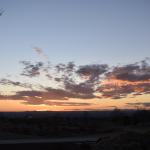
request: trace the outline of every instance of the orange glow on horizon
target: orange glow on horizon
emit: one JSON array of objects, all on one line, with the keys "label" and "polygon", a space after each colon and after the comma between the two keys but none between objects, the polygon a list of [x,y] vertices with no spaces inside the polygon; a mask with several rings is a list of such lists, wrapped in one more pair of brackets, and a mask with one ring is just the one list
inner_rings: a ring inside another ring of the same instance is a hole
[{"label": "orange glow on horizon", "polygon": [[[136,103],[137,101],[137,100],[141,102],[149,102],[150,96],[149,94],[145,95],[139,95],[133,98],[131,93],[125,98],[120,99],[118,100],[112,99],[108,96],[107,98],[106,96],[98,99],[99,98],[89,99],[77,99],[69,98],[71,99],[67,100],[68,102],[87,103],[91,103],[91,105],[75,106],[64,106],[52,104],[48,105],[44,104],[37,105],[25,104],[23,100],[0,100],[0,111],[73,111],[98,110],[102,110],[106,109],[110,110],[116,108],[116,107],[120,109],[126,109],[130,108],[132,109],[136,109],[136,106],[130,106],[126,104],[129,103]],[[141,87],[136,86],[136,85],[144,83],[150,83],[150,80],[146,81],[136,81],[136,82],[117,80],[119,79],[106,79],[108,80],[104,80],[101,82],[101,86],[110,85],[110,88],[107,89],[107,87],[105,90],[111,91],[111,85],[119,86],[128,85],[135,85],[134,90],[136,92],[142,92],[145,90]],[[48,100],[51,102],[64,102],[66,101],[60,100]],[[94,94],[101,97],[100,93],[96,93]],[[42,97],[38,96],[35,97],[42,100]],[[43,100],[47,98],[49,96],[43,95],[45,96]]]},{"label": "orange glow on horizon", "polygon": [[0,110],[1,112],[5,112],[10,111],[8,112],[25,111],[75,111],[98,110],[111,110],[115,108],[124,109],[137,109],[137,106],[128,106],[127,103],[133,103],[133,104],[137,102],[149,102],[150,96],[150,95],[140,95],[139,97],[133,98],[129,96],[120,100],[114,100],[109,98],[97,99],[82,100],[80,99],[70,99],[70,101],[75,102],[75,101],[80,102],[87,101],[87,103],[91,102],[91,105],[87,106],[67,106],[51,105],[47,105],[43,104],[39,105],[29,105],[22,103],[25,101],[13,100],[1,100],[0,103]]},{"label": "orange glow on horizon", "polygon": [[113,78],[111,79],[107,79],[102,81],[101,84],[102,85],[112,85],[110,84],[119,86],[126,85],[137,85],[143,83],[150,83],[150,80],[146,81],[134,81],[136,82],[122,80],[117,79]]}]

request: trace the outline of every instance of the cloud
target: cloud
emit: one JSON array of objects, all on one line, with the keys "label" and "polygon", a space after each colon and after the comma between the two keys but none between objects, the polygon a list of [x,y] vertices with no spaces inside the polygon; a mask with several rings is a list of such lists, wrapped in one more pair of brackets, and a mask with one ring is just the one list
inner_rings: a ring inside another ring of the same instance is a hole
[{"label": "cloud", "polygon": [[25,76],[30,78],[37,77],[41,77],[39,76],[44,75],[47,79],[51,80],[53,78],[50,73],[49,74],[50,68],[51,68],[49,63],[47,64],[46,64],[43,62],[35,62],[35,63],[28,61],[20,61],[20,62],[24,67],[20,75],[23,76]]},{"label": "cloud", "polygon": [[4,11],[1,7],[0,12],[0,16],[2,16],[5,11],[5,9]]},{"label": "cloud", "polygon": [[36,103],[34,99],[33,99],[29,101],[25,101],[24,104],[31,105],[44,105],[42,104],[47,105],[48,105],[52,106],[50,105],[54,106],[52,105],[57,106],[88,106],[92,104],[88,103],[84,103],[80,102],[82,103],[78,102],[70,102],[64,101],[66,102],[58,101],[47,101],[47,100],[43,102],[44,101],[39,100],[38,102],[36,99]]},{"label": "cloud", "polygon": [[94,64],[81,66],[77,66],[72,62],[67,63],[69,64],[59,64],[55,66],[57,73],[58,73],[62,74],[60,76],[55,78],[56,81],[62,83],[65,90],[73,94],[80,95],[81,98],[81,96],[84,98],[99,98],[93,93],[95,92],[96,84],[100,82],[100,76],[106,72],[108,68],[108,66],[104,64],[102,65]]},{"label": "cloud", "polygon": [[[132,98],[133,97],[140,95],[146,94],[150,94],[150,84],[149,80],[148,82],[140,82],[132,84],[131,82],[121,82],[121,84],[110,83],[112,82],[110,81],[111,82],[100,86],[98,91],[102,94],[102,97],[107,98],[119,99],[127,97],[130,94],[132,94]],[[120,81],[115,81],[118,82]]]},{"label": "cloud", "polygon": [[60,74],[66,75],[67,73],[67,76],[71,76],[75,71],[76,64],[75,66],[74,62],[69,62],[66,64],[61,63],[54,66],[55,69],[57,73],[62,73]]},{"label": "cloud", "polygon": [[90,96],[93,97],[93,93],[95,91],[91,88],[93,87],[91,87],[85,83],[76,84],[74,83],[75,84],[67,83],[66,82],[65,89],[66,89],[73,93],[80,94],[92,95]]},{"label": "cloud", "polygon": [[126,66],[117,66],[112,69],[112,70],[105,74],[105,78],[103,82],[99,88],[98,89],[98,90],[102,95],[104,98],[108,98],[119,99],[127,97],[130,93],[134,97],[138,95],[146,94],[150,94],[150,67],[149,63],[145,60],[142,61],[137,63],[125,65]]},{"label": "cloud", "polygon": [[144,81],[150,80],[150,66],[146,60],[144,60],[138,63],[132,64],[131,64],[123,66],[118,66],[113,69],[111,73],[110,71],[107,75],[107,78],[112,78],[120,80],[129,81],[131,82]]},{"label": "cloud", "polygon": [[[30,61],[21,61],[21,64],[24,66],[20,76],[27,76],[30,82],[30,78],[39,77],[42,79],[42,77],[45,77],[49,83],[54,83],[58,87],[48,85],[42,86],[39,82],[38,88],[38,92],[33,84],[23,83],[19,81],[15,81],[8,79],[1,79],[0,82],[1,85],[9,85],[23,87],[27,89],[21,91],[17,91],[15,95],[0,95],[0,99],[20,100],[24,100],[26,104],[32,104],[36,105],[45,104],[47,105],[51,103],[51,105],[53,100],[62,101],[62,105],[70,105],[69,100],[70,98],[81,99],[90,99],[99,98],[97,99],[104,98],[119,99],[126,98],[129,94],[133,97],[144,94],[150,94],[150,66],[147,60],[143,60],[143,61],[132,64],[124,65],[120,66],[116,66],[112,68],[106,64],[94,64],[78,66],[73,62],[69,62],[65,64],[61,63],[54,65],[49,66],[43,62],[36,62],[34,63]],[[36,49],[37,52],[41,54],[43,52],[39,49]]]},{"label": "cloud", "polygon": [[103,98],[109,98],[116,99],[120,99],[125,97],[129,94],[135,91],[133,89],[131,86],[127,85],[118,86],[111,84],[106,84],[108,85],[104,85],[100,87],[99,86],[99,91],[102,95]]},{"label": "cloud", "polygon": [[150,107],[150,102],[139,102],[135,103],[126,103],[127,105],[137,107]]},{"label": "cloud", "polygon": [[94,95],[96,85],[100,82],[100,75],[104,74],[107,71],[108,67],[108,66],[104,64],[100,65],[96,64],[93,64],[89,65],[79,66],[77,70],[74,70],[75,75],[79,77],[81,82],[78,83],[76,80],[72,80],[72,77],[71,79],[69,78],[65,78],[64,83],[65,89],[68,90],[73,93],[78,94],[84,95],[90,98],[96,98],[98,97]]},{"label": "cloud", "polygon": [[66,90],[60,89],[54,89],[50,87],[49,88],[45,88],[45,90],[38,91],[34,90],[30,90],[20,91],[17,92],[13,95],[5,95],[4,97],[1,95],[4,101],[5,99],[16,100],[27,100],[31,99],[40,100],[38,99],[43,100],[69,100],[69,98],[73,98],[86,99],[90,99],[91,97],[91,95],[83,94],[77,93],[79,94],[73,93],[71,92]]},{"label": "cloud", "polygon": [[0,80],[0,84],[3,85],[9,85],[22,87],[27,88],[33,89],[31,88],[33,87],[32,84],[27,83],[23,83],[16,81],[14,81],[7,79],[4,78]]},{"label": "cloud", "polygon": [[56,98],[54,99],[65,99],[74,98],[85,99],[89,99],[94,98],[94,96],[90,94],[84,93],[86,94],[73,92],[67,89],[60,89],[46,88],[47,92],[51,97],[52,99]]},{"label": "cloud", "polygon": [[48,57],[42,49],[38,47],[34,47],[33,50],[41,57],[45,59],[46,59],[47,62],[48,58]]},{"label": "cloud", "polygon": [[26,61],[21,61],[21,64],[25,65],[24,66],[23,70],[21,74],[21,75],[31,77],[36,77],[40,75],[41,68],[42,70],[43,68],[43,63],[42,62],[38,62],[35,64],[30,63],[32,62]]},{"label": "cloud", "polygon": [[[63,106],[78,106],[79,104],[82,105],[89,105],[89,103],[83,103],[69,102],[69,98],[89,99],[90,97],[86,96],[88,95],[76,94],[60,89],[58,89],[46,88],[45,91],[35,91],[31,90],[27,91],[19,91],[17,92],[13,95],[0,95],[0,99],[3,100],[23,100],[25,104],[39,105],[43,104],[48,105],[57,105],[59,104]],[[59,102],[56,102],[57,100]],[[62,101],[66,101],[64,102],[62,102]],[[61,101],[60,103],[60,99]],[[53,102],[54,100],[55,102]]]},{"label": "cloud", "polygon": [[94,82],[99,80],[100,79],[100,75],[104,74],[107,70],[108,72],[108,65],[106,64],[90,64],[92,65],[88,65],[80,66],[78,70],[77,69],[77,74],[81,76],[82,77],[88,78],[89,82]]}]

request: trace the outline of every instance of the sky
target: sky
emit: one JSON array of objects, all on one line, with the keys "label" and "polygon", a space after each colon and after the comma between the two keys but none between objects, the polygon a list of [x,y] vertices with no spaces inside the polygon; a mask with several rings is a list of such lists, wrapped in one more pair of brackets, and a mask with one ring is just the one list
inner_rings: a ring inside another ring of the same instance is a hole
[{"label": "sky", "polygon": [[46,110],[50,111],[69,110],[96,110],[120,108],[121,109],[127,109],[140,107],[149,108],[150,104],[150,62],[149,58],[150,54],[150,1],[148,0],[11,0],[0,0],[0,11],[4,11],[0,18],[0,107],[0,111],[41,111]]}]

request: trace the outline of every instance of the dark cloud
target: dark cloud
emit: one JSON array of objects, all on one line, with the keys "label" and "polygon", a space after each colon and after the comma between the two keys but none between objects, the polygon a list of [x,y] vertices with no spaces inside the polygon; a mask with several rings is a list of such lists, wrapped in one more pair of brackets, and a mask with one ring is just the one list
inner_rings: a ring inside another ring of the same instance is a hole
[{"label": "dark cloud", "polygon": [[[94,95],[95,90],[96,91],[95,87],[97,86],[97,83],[100,83],[100,75],[101,75],[107,71],[108,67],[107,65],[91,65],[79,66],[75,71],[75,65],[71,63],[70,63],[67,68],[68,72],[70,73],[69,76],[64,76],[64,78],[62,79],[64,86],[65,89],[70,92],[77,95],[81,95],[88,98],[96,98],[98,97]],[[78,76],[80,81],[78,84],[77,79],[74,79],[74,76]]]},{"label": "dark cloud", "polygon": [[[76,94],[70,92],[64,91],[66,90],[58,89],[46,88],[45,91],[19,91],[15,93],[17,94],[11,95],[0,95],[0,99],[3,100],[23,100],[25,104],[38,105],[44,104],[47,105],[57,105],[59,104],[61,106],[72,106],[87,105],[91,105],[88,103],[68,102],[69,98],[77,98],[86,99],[90,98],[86,95]],[[61,102],[58,101],[62,100],[61,101]],[[58,102],[55,101],[57,100]],[[54,101],[56,102],[53,102]]]},{"label": "dark cloud", "polygon": [[119,99],[127,97],[130,94],[132,94],[132,98],[133,97],[140,95],[146,94],[150,94],[150,84],[149,82],[145,83],[140,82],[140,83],[133,84],[127,83],[123,83],[119,85],[112,83],[104,85],[103,84],[100,88],[99,86],[99,91],[102,95],[102,97],[108,98]]},{"label": "dark cloud", "polygon": [[5,9],[4,11],[1,7],[0,12],[0,16],[2,16],[5,11]]},{"label": "dark cloud", "polygon": [[126,103],[127,105],[131,106],[140,107],[138,106],[146,107],[150,107],[150,102],[138,102],[136,103]]},{"label": "dark cloud", "polygon": [[55,76],[54,80],[58,82],[63,82],[61,83],[65,84],[65,82],[70,82],[71,81],[72,82],[73,81],[75,76],[75,72],[76,68],[75,69],[76,65],[73,63],[75,62],[69,62],[66,64],[62,64],[62,63],[55,66],[54,67],[54,68],[56,72],[54,76]]},{"label": "dark cloud", "polygon": [[[95,79],[97,75],[97,82],[98,80],[98,75],[103,72],[101,68],[101,73],[100,71],[100,67],[99,67],[95,65],[95,69],[93,69],[93,74],[91,69],[90,73],[88,76],[92,76],[90,75],[94,76],[87,80],[83,79],[83,76],[80,74],[82,74],[80,70],[82,68],[84,72],[84,66],[78,68],[73,62],[69,62],[67,65],[63,64],[58,64],[60,65],[55,66],[57,71],[57,73],[61,73],[60,77],[56,77],[55,80],[55,81],[60,82],[64,85],[64,90],[68,92],[73,94],[71,95],[75,95],[79,97],[87,99],[88,98],[95,98],[94,91],[95,82],[93,82],[92,84],[91,79]],[[96,75],[96,67],[99,72]],[[91,68],[89,64],[88,68],[92,69]],[[86,65],[85,68],[87,68],[88,67]],[[77,78],[78,76],[78,80]]]},{"label": "dark cloud", "polygon": [[67,65],[61,63],[55,66],[57,72],[60,73],[58,72],[63,72],[65,70],[66,66]]},{"label": "dark cloud", "polygon": [[8,85],[17,86],[21,87],[28,88],[32,89],[32,84],[26,83],[17,82],[7,79],[1,79],[0,82],[1,85]]},{"label": "dark cloud", "polygon": [[90,64],[92,65],[88,65],[80,66],[78,70],[77,69],[77,74],[83,77],[84,77],[88,78],[90,82],[94,82],[98,80],[99,80],[100,75],[101,75],[107,71],[108,71],[108,65],[106,64]]},{"label": "dark cloud", "polygon": [[34,64],[33,64],[29,61],[21,61],[21,65],[22,63],[24,65],[23,72],[22,71],[21,75],[31,77],[36,77],[40,75],[41,70],[43,70],[43,68],[44,64],[42,62],[38,62]]},{"label": "dark cloud", "polygon": [[41,104],[49,105],[64,106],[87,106],[92,105],[90,103],[86,103],[74,102],[70,102],[66,101],[64,102],[60,101],[62,102],[58,101],[57,102],[55,101],[56,102],[52,101],[45,100],[47,101],[35,100],[33,99],[29,101],[25,101],[24,104],[31,105],[43,105]]},{"label": "dark cloud", "polygon": [[0,94],[0,100],[6,100],[7,99],[5,95]]},{"label": "dark cloud", "polygon": [[104,85],[99,88],[99,91],[102,95],[102,97],[107,98],[120,99],[126,97],[127,95],[132,93],[135,92],[133,87],[130,85],[121,85],[121,86],[110,84],[106,84],[108,85]]},{"label": "dark cloud", "polygon": [[[52,104],[53,100],[62,100],[62,105],[72,105],[76,105],[74,103],[70,103],[67,101],[71,98],[84,99],[102,98],[106,98],[119,99],[127,97],[130,93],[133,97],[144,94],[150,94],[150,67],[149,63],[145,60],[141,61],[142,62],[121,66],[117,66],[111,69],[107,64],[92,64],[90,65],[76,66],[73,61],[66,64],[58,64],[50,67],[49,62],[47,65],[43,62],[39,62],[33,63],[29,61],[21,61],[24,67],[21,75],[26,76],[30,78],[36,77],[40,77],[41,73],[43,75],[48,79],[49,83],[52,81],[57,84],[57,88],[51,87],[50,88],[48,84],[44,86],[37,85],[39,91],[36,90],[32,84],[17,82],[19,81],[14,81],[7,79],[1,79],[0,84],[5,85],[19,86],[26,88],[31,88],[25,90],[16,92],[16,94],[12,95],[0,95],[0,99],[20,100],[24,100],[26,104],[32,104],[36,105],[45,104]],[[38,49],[35,50],[40,54],[43,52]],[[96,93],[102,96],[96,96],[95,92]],[[112,82],[116,79],[116,83]],[[104,81],[110,81],[105,83]]]},{"label": "dark cloud", "polygon": [[147,60],[143,60],[143,61],[137,63],[125,65],[123,66],[117,66],[115,67],[110,71],[105,74],[105,79],[103,80],[107,82],[98,87],[98,91],[102,94],[102,97],[109,98],[118,99],[127,97],[130,93],[133,97],[144,94],[150,94],[150,66]]},{"label": "dark cloud", "polygon": [[110,71],[107,75],[108,78],[113,78],[126,81],[134,82],[141,81],[145,81],[150,80],[150,66],[146,60],[144,60],[139,63],[131,64],[123,66],[119,66],[115,67],[114,68],[111,73]]},{"label": "dark cloud", "polygon": [[75,70],[75,66],[74,62],[68,62],[67,64],[63,64],[61,63],[55,66],[56,70],[58,73],[61,72],[70,74],[71,73]]},{"label": "dark cloud", "polygon": [[92,95],[94,91],[92,88],[93,87],[91,87],[85,83],[76,84],[72,84],[70,83],[69,85],[69,83],[65,85],[65,88],[70,91],[77,94],[77,93],[84,94],[91,94]]},{"label": "dark cloud", "polygon": [[77,95],[86,99],[86,98],[89,99],[98,97],[94,95],[94,91],[92,86],[91,86],[85,82],[86,83],[81,83],[77,84],[73,82],[72,83],[70,82],[65,82],[65,89],[71,93]]},{"label": "dark cloud", "polygon": [[72,98],[87,99],[93,98],[95,97],[91,94],[84,93],[86,94],[82,93],[76,92],[71,91],[73,90],[63,89],[57,89],[47,88],[47,90],[46,88],[47,92],[51,97],[51,99],[55,99],[53,98],[58,99],[67,99]]},{"label": "dark cloud", "polygon": [[23,91],[19,91],[17,92],[13,95],[1,95],[1,99],[6,100],[4,99],[17,100],[33,100],[31,99],[44,101],[47,100],[69,100],[69,98],[76,98],[87,99],[91,98],[91,95],[85,94],[86,95],[78,93],[73,93],[69,91],[61,89],[54,89],[50,87],[51,88],[45,88],[45,90],[41,91],[29,90]]}]

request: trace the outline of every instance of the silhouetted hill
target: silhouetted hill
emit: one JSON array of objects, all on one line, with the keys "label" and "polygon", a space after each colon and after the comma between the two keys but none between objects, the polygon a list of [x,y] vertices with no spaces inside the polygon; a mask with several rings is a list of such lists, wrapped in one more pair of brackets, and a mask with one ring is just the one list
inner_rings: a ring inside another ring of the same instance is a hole
[{"label": "silhouetted hill", "polygon": [[[80,118],[88,116],[87,117],[99,118],[100,116],[100,118],[105,117],[110,117],[114,111],[113,110],[109,111],[110,110],[105,110],[103,111],[58,111],[60,112],[52,111],[38,111],[22,112],[0,112],[0,116],[13,118],[18,117],[16,118],[25,117],[32,117],[36,118],[47,117],[52,117],[57,116],[62,117],[66,118],[64,117],[69,117],[71,118],[76,117]],[[123,113],[128,115],[132,115],[136,110],[122,110]]]}]

